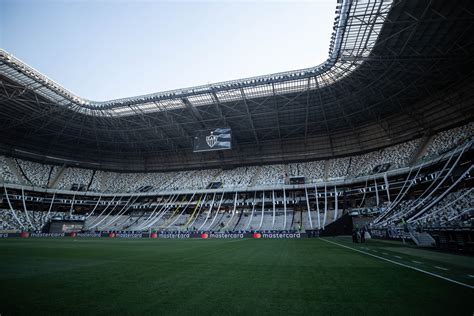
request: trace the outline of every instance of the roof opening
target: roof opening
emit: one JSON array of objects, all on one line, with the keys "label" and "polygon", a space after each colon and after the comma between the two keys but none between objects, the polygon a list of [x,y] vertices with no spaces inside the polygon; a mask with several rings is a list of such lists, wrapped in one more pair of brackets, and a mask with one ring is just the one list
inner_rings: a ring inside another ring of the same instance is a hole
[{"label": "roof opening", "polygon": [[335,1],[231,2],[99,2],[91,1],[67,3],[59,2],[6,1],[2,2],[0,13],[1,29],[5,30],[0,36],[0,46],[81,97],[93,100],[102,101],[156,92],[315,66],[327,59],[336,6]]}]

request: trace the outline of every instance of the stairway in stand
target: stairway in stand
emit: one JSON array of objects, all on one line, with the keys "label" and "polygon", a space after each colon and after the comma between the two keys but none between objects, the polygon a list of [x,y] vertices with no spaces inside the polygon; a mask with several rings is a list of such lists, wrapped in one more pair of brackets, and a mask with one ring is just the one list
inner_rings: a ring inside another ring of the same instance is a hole
[{"label": "stairway in stand", "polygon": [[26,184],[30,184],[25,178],[22,174],[20,170],[18,168],[17,164],[14,159],[6,157],[5,156],[5,161],[11,171],[17,178],[19,182],[19,184],[25,185]]},{"label": "stairway in stand", "polygon": [[435,241],[431,235],[425,232],[420,233],[416,232],[410,232],[410,234],[411,238],[418,247],[433,247],[437,246]]},{"label": "stairway in stand", "polygon": [[57,184],[59,183],[63,176],[64,172],[66,169],[65,165],[62,165],[57,173],[56,177],[55,178],[50,180],[50,183],[49,188],[56,188]]},{"label": "stairway in stand", "polygon": [[425,154],[429,146],[428,146],[430,143],[433,136],[434,135],[425,135],[421,140],[419,144],[418,143],[418,148],[415,150],[413,155],[410,160],[409,165],[412,165],[421,159]]},{"label": "stairway in stand", "polygon": [[253,176],[252,177],[250,181],[250,186],[252,187],[256,185],[256,182],[260,175],[261,171],[261,167],[259,165],[257,169],[257,170]]}]

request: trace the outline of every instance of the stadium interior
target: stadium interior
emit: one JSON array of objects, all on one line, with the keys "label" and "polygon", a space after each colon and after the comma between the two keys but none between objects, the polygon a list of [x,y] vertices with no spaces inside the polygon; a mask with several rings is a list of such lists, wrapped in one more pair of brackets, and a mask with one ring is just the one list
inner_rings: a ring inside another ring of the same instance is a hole
[{"label": "stadium interior", "polygon": [[[205,239],[237,238],[266,239],[302,237],[320,239],[349,234],[358,245],[365,238],[378,242],[390,241],[407,244],[409,249],[428,248],[432,251],[459,253],[468,256],[474,255],[474,172],[473,168],[474,114],[474,11],[468,1],[446,1],[338,0],[327,61],[310,68],[102,102],[88,100],[76,95],[0,48],[0,233],[5,237],[121,237],[168,239],[190,238]],[[211,150],[222,136],[196,133],[229,129],[228,150]],[[474,287],[474,266],[467,266],[469,278],[462,280],[468,295]],[[198,136],[209,151],[194,152]],[[472,304],[463,303],[462,312],[472,313]]]}]

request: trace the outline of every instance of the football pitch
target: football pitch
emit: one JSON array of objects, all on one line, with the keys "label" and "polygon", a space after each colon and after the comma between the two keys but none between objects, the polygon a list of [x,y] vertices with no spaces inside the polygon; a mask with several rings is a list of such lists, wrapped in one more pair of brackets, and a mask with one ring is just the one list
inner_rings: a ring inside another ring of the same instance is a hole
[{"label": "football pitch", "polygon": [[347,238],[257,240],[253,239],[175,240],[85,239],[0,239],[0,315],[112,314],[117,315],[311,315],[474,315],[474,258],[406,247],[396,243],[373,241],[355,245]]}]

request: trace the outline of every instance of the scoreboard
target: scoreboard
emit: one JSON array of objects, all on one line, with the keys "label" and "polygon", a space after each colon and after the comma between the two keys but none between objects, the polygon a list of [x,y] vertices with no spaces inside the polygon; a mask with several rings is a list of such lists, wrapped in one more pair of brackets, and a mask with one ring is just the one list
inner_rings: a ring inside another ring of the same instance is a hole
[{"label": "scoreboard", "polygon": [[221,150],[225,150],[232,149],[232,143],[231,128],[217,128],[212,130],[208,130],[198,131],[194,137],[193,142],[193,152],[200,152]]}]

